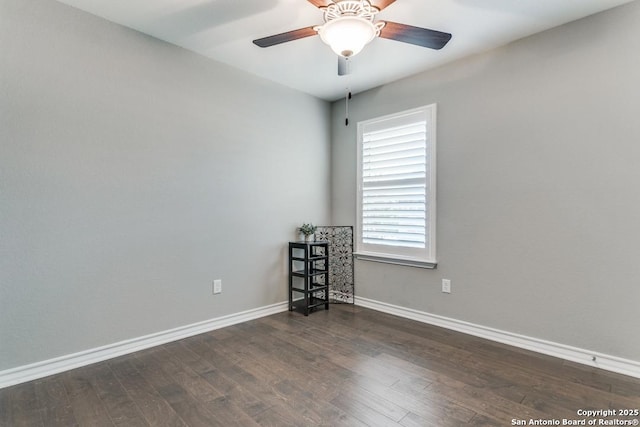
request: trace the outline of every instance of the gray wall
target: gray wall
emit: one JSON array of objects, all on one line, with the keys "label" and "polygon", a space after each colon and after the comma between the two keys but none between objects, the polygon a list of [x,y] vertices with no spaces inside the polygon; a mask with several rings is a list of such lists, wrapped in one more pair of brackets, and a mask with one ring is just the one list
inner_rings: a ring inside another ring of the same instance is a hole
[{"label": "gray wall", "polygon": [[[334,224],[355,224],[356,122],[434,102],[438,104],[438,166],[437,215],[438,269],[427,270],[361,261],[356,263],[356,294],[371,299],[582,348],[640,361],[639,319],[640,295],[640,99],[637,88],[640,71],[640,1],[515,42],[505,47],[357,95],[349,106],[351,126],[344,127],[344,102],[333,103],[332,210]],[[441,278],[452,279],[452,295],[440,292]]]},{"label": "gray wall", "polygon": [[[327,223],[329,215],[330,104],[260,79],[55,2],[44,0],[0,0],[0,370],[7,369],[286,300],[286,241],[296,237],[295,228],[303,222]],[[211,296],[211,281],[223,279],[223,294]]]}]

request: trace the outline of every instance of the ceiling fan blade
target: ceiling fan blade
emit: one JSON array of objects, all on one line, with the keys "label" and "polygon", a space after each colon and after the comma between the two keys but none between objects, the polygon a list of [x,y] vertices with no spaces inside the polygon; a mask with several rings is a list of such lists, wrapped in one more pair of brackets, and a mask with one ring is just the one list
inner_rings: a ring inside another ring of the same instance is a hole
[{"label": "ceiling fan blade", "polygon": [[395,2],[397,0],[372,0],[371,3],[374,6],[380,11],[387,7],[391,4]]},{"label": "ceiling fan blade", "polygon": [[338,76],[342,76],[350,74],[351,67],[350,60],[347,58],[340,56],[338,56]]},{"label": "ceiling fan blade", "polygon": [[264,48],[287,42],[311,36],[317,35],[317,33],[312,26],[308,27],[283,33],[262,38],[254,40],[253,39],[253,43],[260,47]]},{"label": "ceiling fan blade", "polygon": [[386,22],[380,33],[380,37],[429,48],[438,50],[442,48],[448,43],[452,36],[451,34],[443,32],[387,21]]},{"label": "ceiling fan blade", "polygon": [[319,8],[323,8],[328,6],[330,4],[334,2],[330,0],[307,0],[315,6]]}]

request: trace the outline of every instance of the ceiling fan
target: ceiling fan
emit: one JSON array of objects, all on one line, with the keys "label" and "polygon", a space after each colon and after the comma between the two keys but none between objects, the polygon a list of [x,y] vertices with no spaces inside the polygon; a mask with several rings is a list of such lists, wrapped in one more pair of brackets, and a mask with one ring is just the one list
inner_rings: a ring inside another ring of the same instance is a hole
[{"label": "ceiling fan", "polygon": [[307,0],[324,12],[324,24],[319,26],[311,26],[254,40],[253,43],[260,47],[264,48],[307,37],[317,35],[339,56],[338,75],[348,74],[347,60],[357,54],[371,41],[378,36],[384,38],[438,50],[444,47],[453,36],[448,33],[387,21],[375,21],[376,14],[396,1],[394,0]]}]

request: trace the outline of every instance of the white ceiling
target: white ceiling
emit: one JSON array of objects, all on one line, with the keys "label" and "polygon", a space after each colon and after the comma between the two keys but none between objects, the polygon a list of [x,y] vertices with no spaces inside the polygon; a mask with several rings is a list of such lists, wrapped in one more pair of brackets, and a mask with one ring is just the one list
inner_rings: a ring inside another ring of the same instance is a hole
[{"label": "white ceiling", "polygon": [[343,97],[347,88],[356,93],[426,70],[463,57],[485,51],[538,32],[632,1],[628,0],[398,0],[379,13],[377,20],[387,20],[452,33],[453,37],[447,46],[438,51],[385,39],[377,38],[351,60],[351,73],[347,76],[337,76],[337,56],[316,36],[310,37],[267,48],[258,48],[251,40],[323,23],[322,12],[305,0],[57,0],[64,3],[265,78],[327,100],[334,100]]}]

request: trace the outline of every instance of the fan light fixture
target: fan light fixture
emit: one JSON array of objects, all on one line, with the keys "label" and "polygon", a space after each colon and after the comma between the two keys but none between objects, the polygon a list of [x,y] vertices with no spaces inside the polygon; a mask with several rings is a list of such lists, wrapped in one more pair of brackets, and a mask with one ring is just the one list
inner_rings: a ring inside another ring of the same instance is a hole
[{"label": "fan light fixture", "polygon": [[374,17],[380,11],[371,5],[368,0],[342,0],[327,6],[324,12],[325,24],[314,28],[318,33],[323,42],[330,46],[336,54],[346,58],[356,55],[374,38],[380,34],[380,30],[385,26],[384,22],[373,23]]},{"label": "fan light fixture", "polygon": [[254,45],[265,48],[296,40],[318,35],[338,56],[338,75],[342,76],[349,73],[348,68],[349,58],[359,53],[369,42],[378,37],[437,50],[442,49],[453,36],[449,33],[388,21],[373,22],[379,12],[395,2],[397,0],[307,0],[324,12],[324,24],[320,26],[310,26],[253,40]]}]

